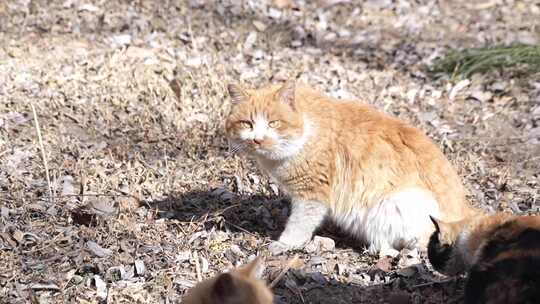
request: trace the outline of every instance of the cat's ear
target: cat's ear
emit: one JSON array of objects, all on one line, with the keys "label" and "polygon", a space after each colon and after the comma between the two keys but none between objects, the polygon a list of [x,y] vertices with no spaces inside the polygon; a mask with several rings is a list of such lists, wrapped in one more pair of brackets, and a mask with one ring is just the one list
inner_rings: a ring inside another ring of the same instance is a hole
[{"label": "cat's ear", "polygon": [[250,278],[261,278],[264,271],[265,266],[263,261],[261,257],[257,257],[249,263],[242,267],[238,269],[238,272],[243,275]]},{"label": "cat's ear", "polygon": [[440,232],[440,224],[439,220],[434,217],[430,215],[431,216],[429,216],[431,220],[435,227],[435,231],[438,232]]},{"label": "cat's ear", "polygon": [[222,273],[215,281],[211,291],[211,295],[214,300],[218,303],[227,303],[229,299],[234,298],[237,291],[237,287],[233,276],[229,273]]},{"label": "cat's ear", "polygon": [[228,84],[227,86],[228,92],[231,98],[232,103],[235,104],[239,103],[245,100],[249,97],[248,93],[242,88],[238,85],[234,84]]},{"label": "cat's ear", "polygon": [[455,235],[457,226],[456,226],[454,222],[450,223],[445,222],[430,215],[430,218],[435,227],[435,231],[441,235],[449,237],[451,237]]},{"label": "cat's ear", "polygon": [[285,103],[292,107],[294,110],[295,108],[295,98],[296,86],[296,82],[294,78],[291,78],[282,85],[277,94],[278,98],[280,101]]}]

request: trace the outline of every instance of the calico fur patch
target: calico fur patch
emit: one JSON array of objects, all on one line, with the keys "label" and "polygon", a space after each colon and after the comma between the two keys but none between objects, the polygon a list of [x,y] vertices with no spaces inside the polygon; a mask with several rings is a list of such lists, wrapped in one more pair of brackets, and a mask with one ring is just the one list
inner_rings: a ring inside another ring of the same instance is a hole
[{"label": "calico fur patch", "polygon": [[435,219],[433,221],[436,231],[432,234],[428,248],[428,257],[434,268],[443,273],[451,275],[463,272],[468,272],[465,294],[465,303],[540,303],[540,276],[538,272],[540,265],[540,216],[514,216],[500,213],[496,214],[473,217],[458,222],[448,223]]}]

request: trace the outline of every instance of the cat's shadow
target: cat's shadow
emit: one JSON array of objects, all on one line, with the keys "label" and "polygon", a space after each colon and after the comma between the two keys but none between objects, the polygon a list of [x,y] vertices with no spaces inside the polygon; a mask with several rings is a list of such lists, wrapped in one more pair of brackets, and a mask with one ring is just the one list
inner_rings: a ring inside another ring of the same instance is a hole
[{"label": "cat's shadow", "polygon": [[389,283],[378,284],[369,286],[364,286],[356,284],[345,284],[333,279],[320,279],[320,275],[316,280],[312,274],[299,271],[290,271],[273,290],[276,296],[274,303],[285,304],[303,304],[307,303],[318,304],[383,303],[397,304],[416,303],[462,303],[464,279],[447,280],[437,283],[418,284],[415,277],[408,278],[400,277],[395,278]]},{"label": "cat's shadow", "polygon": [[[282,231],[288,217],[289,203],[287,199],[279,196],[249,195],[242,195],[217,189],[206,191],[194,191],[182,193],[171,193],[166,199],[145,203],[156,212],[159,218],[174,219],[182,222],[203,225],[209,230],[214,228],[234,232],[242,232],[276,239]],[[462,299],[462,281],[451,281],[444,283],[427,284],[427,286],[415,286],[419,281],[414,276],[410,278],[399,277],[391,284],[381,284],[367,287],[353,284],[347,284],[300,270],[291,270],[273,289],[276,295],[276,303],[310,303],[317,304],[330,303],[334,304],[349,303],[413,303],[424,302],[428,298],[430,302],[439,303],[460,303]],[[364,245],[348,236],[330,222],[326,222],[316,234],[332,238],[336,241],[336,248],[351,249],[362,254],[364,250]]]},{"label": "cat's shadow", "polygon": [[[221,189],[214,189],[206,191],[193,191],[182,193],[170,193],[164,200],[145,202],[148,206],[156,211],[159,218],[175,219],[181,222],[195,223],[204,225],[208,228],[226,229],[233,232],[245,232],[269,237],[274,240],[278,238],[285,226],[289,213],[290,202],[287,198],[279,196],[249,195],[234,193]],[[330,221],[326,221],[315,234],[333,239],[336,243],[336,247],[352,249],[360,253],[365,252],[365,245],[361,242],[350,237]]]},{"label": "cat's shadow", "polygon": [[207,191],[193,191],[182,193],[171,193],[164,199],[159,201],[145,202],[148,206],[156,211],[159,218],[175,219],[181,222],[186,222],[202,224],[209,228],[225,229],[235,232],[246,232],[275,238],[279,234],[280,216],[271,213],[287,211],[288,202],[284,199],[279,197],[267,197],[260,195],[242,195],[230,192],[224,189],[212,189]]}]

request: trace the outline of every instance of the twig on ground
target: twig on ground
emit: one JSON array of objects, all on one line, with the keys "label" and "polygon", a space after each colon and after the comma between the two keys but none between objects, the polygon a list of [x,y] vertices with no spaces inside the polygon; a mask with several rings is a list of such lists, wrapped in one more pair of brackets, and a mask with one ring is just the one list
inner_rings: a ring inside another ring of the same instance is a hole
[{"label": "twig on ground", "polygon": [[244,228],[229,221],[225,220],[226,223],[246,233],[253,236],[257,237],[257,235],[251,232],[250,232]]},{"label": "twig on ground", "polygon": [[429,286],[437,284],[442,284],[451,282],[455,280],[454,278],[452,278],[448,279],[439,281],[426,282],[426,283],[419,284],[412,286],[412,288],[416,288]]},{"label": "twig on ground", "polygon": [[44,147],[41,133],[40,126],[38,120],[36,111],[34,106],[33,103],[29,103],[32,109],[34,121],[39,143],[42,159],[44,165],[47,182],[48,185],[49,195],[50,200],[49,201],[51,204],[53,201],[53,195],[52,188],[47,161]]},{"label": "twig on ground", "polygon": [[201,282],[202,280],[201,268],[200,267],[199,259],[197,251],[194,251],[193,257],[194,256],[196,270],[197,278],[198,282]]},{"label": "twig on ground", "polygon": [[298,258],[298,254],[296,254],[287,264],[285,267],[278,275],[269,285],[269,288],[272,288],[276,286],[283,277],[287,273],[294,263],[296,263],[299,257]]}]

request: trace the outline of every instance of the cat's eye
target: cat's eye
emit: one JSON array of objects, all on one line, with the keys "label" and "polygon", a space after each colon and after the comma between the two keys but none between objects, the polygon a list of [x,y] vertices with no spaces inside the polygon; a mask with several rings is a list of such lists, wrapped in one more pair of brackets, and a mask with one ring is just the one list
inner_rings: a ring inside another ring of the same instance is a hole
[{"label": "cat's eye", "polygon": [[275,121],[270,121],[269,123],[269,127],[274,128],[279,128],[281,126],[281,122],[278,120],[273,120]]},{"label": "cat's eye", "polygon": [[248,121],[239,121],[239,126],[244,129],[251,129],[252,127],[252,123]]}]

